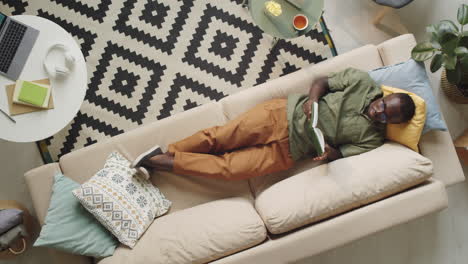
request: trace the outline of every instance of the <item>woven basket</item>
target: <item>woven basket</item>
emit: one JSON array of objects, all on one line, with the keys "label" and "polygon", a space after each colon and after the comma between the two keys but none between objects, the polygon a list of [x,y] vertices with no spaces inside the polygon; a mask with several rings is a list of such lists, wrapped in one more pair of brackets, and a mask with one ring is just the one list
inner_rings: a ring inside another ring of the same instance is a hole
[{"label": "woven basket", "polygon": [[[449,99],[456,103],[463,104],[468,104],[468,97],[464,96],[461,92],[456,85],[449,83],[446,76],[446,72],[447,71],[443,70],[441,78],[441,88]],[[463,79],[468,80],[468,73],[464,74]]]},{"label": "woven basket", "polygon": [[27,249],[31,242],[30,238],[32,234],[33,228],[33,220],[28,210],[24,206],[19,203],[15,201],[9,200],[0,200],[0,209],[18,209],[23,210],[24,214],[23,215],[23,223],[29,235],[29,238],[24,238],[17,243],[14,248],[8,250],[0,251],[0,260],[5,259],[12,258],[23,253]]}]

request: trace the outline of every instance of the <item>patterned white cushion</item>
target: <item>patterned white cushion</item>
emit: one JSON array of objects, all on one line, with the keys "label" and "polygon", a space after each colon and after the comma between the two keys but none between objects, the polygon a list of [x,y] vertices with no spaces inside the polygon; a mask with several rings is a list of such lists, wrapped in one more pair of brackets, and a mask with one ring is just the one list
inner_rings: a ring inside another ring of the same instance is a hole
[{"label": "patterned white cushion", "polygon": [[156,217],[160,216],[166,213],[171,205],[171,202],[165,198],[163,194],[149,181],[137,174],[135,169],[130,168],[130,162],[117,152],[112,152],[108,158],[103,169],[98,172],[90,179],[73,192],[83,206],[91,213],[123,244],[131,248],[133,248],[139,239]]}]

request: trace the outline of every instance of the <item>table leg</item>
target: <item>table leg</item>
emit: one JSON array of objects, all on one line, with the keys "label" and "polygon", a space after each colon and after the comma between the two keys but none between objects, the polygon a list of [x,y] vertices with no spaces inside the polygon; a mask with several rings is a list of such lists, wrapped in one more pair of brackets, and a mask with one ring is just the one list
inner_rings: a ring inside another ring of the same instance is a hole
[{"label": "table leg", "polygon": [[279,38],[275,37],[273,37],[272,41],[271,45],[272,44],[271,48],[269,49],[271,50],[275,47],[279,40]]},{"label": "table leg", "polygon": [[246,8],[248,5],[248,0],[243,0],[242,5],[242,7]]},{"label": "table leg", "polygon": [[379,25],[382,20],[385,16],[386,15],[390,12],[391,12],[392,8],[387,6],[385,6],[381,8],[377,14],[373,19],[372,23],[375,25]]}]

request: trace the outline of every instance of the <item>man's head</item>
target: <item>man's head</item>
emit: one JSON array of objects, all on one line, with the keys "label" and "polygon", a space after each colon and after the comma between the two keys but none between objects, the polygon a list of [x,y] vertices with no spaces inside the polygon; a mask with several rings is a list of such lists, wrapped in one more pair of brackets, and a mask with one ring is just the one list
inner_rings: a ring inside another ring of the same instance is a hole
[{"label": "man's head", "polygon": [[413,101],[409,95],[404,93],[394,93],[382,98],[377,99],[372,102],[369,106],[367,111],[367,115],[373,120],[382,123],[392,123],[394,124],[407,122],[407,121],[411,120],[414,115],[415,111],[415,105]]}]

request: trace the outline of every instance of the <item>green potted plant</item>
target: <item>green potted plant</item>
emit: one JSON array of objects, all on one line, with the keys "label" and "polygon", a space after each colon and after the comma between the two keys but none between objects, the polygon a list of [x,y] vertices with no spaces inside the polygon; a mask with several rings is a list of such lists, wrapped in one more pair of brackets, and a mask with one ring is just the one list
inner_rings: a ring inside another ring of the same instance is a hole
[{"label": "green potted plant", "polygon": [[468,30],[464,30],[464,26],[468,23],[468,5],[462,3],[458,10],[457,18],[459,26],[450,20],[443,20],[436,24],[430,25],[425,29],[430,35],[430,41],[426,41],[418,44],[413,48],[411,56],[415,61],[425,61],[432,58],[430,66],[431,72],[437,72],[442,66],[446,69],[442,76],[442,87],[449,97],[454,100],[461,103],[468,103]]}]

